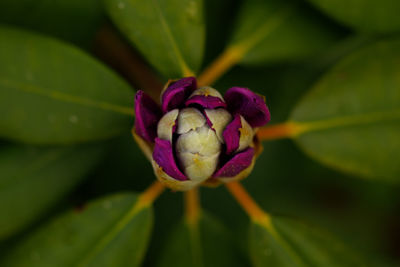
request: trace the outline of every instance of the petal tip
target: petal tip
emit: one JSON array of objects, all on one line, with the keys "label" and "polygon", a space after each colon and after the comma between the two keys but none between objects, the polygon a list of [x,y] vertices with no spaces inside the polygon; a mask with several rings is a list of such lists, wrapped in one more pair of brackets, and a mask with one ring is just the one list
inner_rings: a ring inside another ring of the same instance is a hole
[{"label": "petal tip", "polygon": [[155,103],[153,99],[141,90],[139,90],[135,96],[135,104],[134,102],[135,110],[135,125],[134,125],[136,133],[145,140],[149,142],[154,142],[154,140],[157,135],[157,126],[158,122],[161,117],[162,113],[157,103]]},{"label": "petal tip", "polygon": [[258,127],[262,126],[266,124],[270,121],[270,113],[268,108],[263,97],[255,93],[247,88],[239,87],[232,87],[225,93],[224,97],[227,103],[229,110],[233,113],[238,113],[242,115],[249,123],[253,127]]}]

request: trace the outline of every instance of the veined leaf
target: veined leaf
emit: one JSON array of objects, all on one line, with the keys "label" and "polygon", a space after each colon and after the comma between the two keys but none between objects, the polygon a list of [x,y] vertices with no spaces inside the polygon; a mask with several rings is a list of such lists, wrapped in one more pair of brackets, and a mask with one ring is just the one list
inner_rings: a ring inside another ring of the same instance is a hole
[{"label": "veined leaf", "polygon": [[400,149],[400,63],[400,40],[390,40],[376,43],[351,54],[325,75],[295,108],[291,116],[291,120],[297,128],[297,134],[294,138],[301,148],[314,158],[328,165],[341,170],[367,177],[386,180],[398,181],[400,177],[400,160],[398,156]]},{"label": "veined leaf", "polygon": [[105,0],[106,9],[111,18],[121,31],[137,48],[149,61],[155,68],[168,78],[177,78],[190,75],[197,71],[200,66],[203,55],[205,29],[203,18],[203,4],[202,0],[148,0],[144,1],[138,0]]},{"label": "veined leaf", "polygon": [[367,266],[361,258],[353,251],[327,233],[310,225],[300,222],[296,220],[283,217],[277,217],[273,216],[270,221],[262,222],[253,222],[250,228],[250,253],[253,264],[258,267],[271,266],[278,266],[282,267],[286,266],[307,267],[313,266],[318,267],[322,266],[327,267],[335,266],[340,267]]},{"label": "veined leaf", "polygon": [[313,4],[327,14],[331,16],[344,24],[348,25],[357,30],[365,32],[384,33],[395,32],[400,31],[400,19],[399,15],[400,7],[400,2],[396,0],[382,0],[378,1],[370,0],[365,0],[361,1],[357,0],[337,0],[333,1],[329,0],[308,0]]},{"label": "veined leaf", "polygon": [[171,266],[182,267],[192,266],[196,267],[209,266],[241,266],[245,265],[235,249],[223,225],[209,214],[202,211],[195,223],[184,219],[172,231],[169,239],[167,239],[164,250],[161,253],[157,266],[162,267],[167,267]]},{"label": "veined leaf", "polygon": [[135,194],[121,194],[107,197],[91,202],[82,210],[72,210],[60,216],[45,224],[17,244],[0,261],[0,265],[9,267],[20,266],[40,267],[51,266],[67,267],[74,266],[111,266],[116,267],[139,266],[146,249],[152,226],[153,213],[151,207],[137,207],[138,199]]},{"label": "veined leaf", "polygon": [[82,180],[88,172],[99,159],[103,151],[102,147],[98,145],[78,148],[73,147],[59,148],[37,148],[18,146],[11,146],[0,149],[0,212],[3,218],[0,222],[0,240],[10,236],[36,220]]},{"label": "veined leaf", "polygon": [[248,0],[244,2],[239,14],[236,27],[233,32],[233,36],[230,42],[229,47],[234,55],[239,57],[242,64],[257,64],[269,62],[298,60],[319,52],[325,48],[329,47],[338,36],[332,29],[319,20],[317,16],[296,1],[262,0]]},{"label": "veined leaf", "polygon": [[127,84],[100,63],[76,48],[50,38],[23,31],[0,26],[0,92],[0,137],[21,141],[26,143],[47,144],[67,144],[108,138],[130,130],[133,116],[133,93]]}]

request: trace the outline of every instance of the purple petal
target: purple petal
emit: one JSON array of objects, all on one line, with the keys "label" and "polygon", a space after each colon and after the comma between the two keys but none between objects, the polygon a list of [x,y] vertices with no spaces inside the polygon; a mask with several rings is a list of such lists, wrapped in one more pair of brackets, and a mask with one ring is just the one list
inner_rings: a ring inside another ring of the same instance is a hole
[{"label": "purple petal", "polygon": [[153,158],[156,163],[161,167],[164,172],[173,178],[174,178],[181,181],[189,180],[188,179],[179,169],[176,163],[173,153],[171,142],[158,138],[155,139],[155,144],[153,154]]},{"label": "purple petal", "polygon": [[216,178],[221,177],[233,177],[237,175],[242,171],[251,165],[254,154],[254,149],[250,147],[242,152],[241,152],[237,154],[220,168],[220,169],[212,176]]},{"label": "purple petal", "polygon": [[234,114],[238,113],[241,114],[252,127],[259,127],[264,125],[269,122],[270,118],[270,114],[268,108],[265,103],[263,97],[258,95],[246,88],[236,87],[232,87],[225,93],[224,98],[228,105],[228,110]]},{"label": "purple petal", "polygon": [[183,107],[185,101],[192,93],[197,87],[197,83],[195,77],[188,77],[179,80],[169,85],[162,94],[161,99],[163,112],[167,112],[173,109]]},{"label": "purple petal", "polygon": [[221,107],[226,108],[226,103],[222,101],[219,97],[211,96],[199,95],[195,95],[189,98],[185,103],[186,106],[188,106],[192,104],[197,104],[201,106],[205,109],[213,109]]},{"label": "purple petal", "polygon": [[145,140],[149,142],[154,142],[154,139],[157,135],[157,125],[162,115],[162,112],[158,105],[146,94],[141,90],[136,93],[135,99],[135,130],[137,134]]},{"label": "purple petal", "polygon": [[241,124],[240,115],[236,113],[233,120],[228,124],[223,132],[223,137],[225,141],[227,151],[225,153],[229,154],[235,151],[239,146],[240,137],[240,133],[239,129],[240,129],[242,125]]}]

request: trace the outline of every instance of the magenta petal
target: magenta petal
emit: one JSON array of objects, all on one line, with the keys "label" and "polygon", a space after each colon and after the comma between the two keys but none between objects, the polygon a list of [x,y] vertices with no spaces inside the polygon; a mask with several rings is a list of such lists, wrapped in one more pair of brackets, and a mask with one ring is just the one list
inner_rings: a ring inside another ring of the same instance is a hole
[{"label": "magenta petal", "polygon": [[212,96],[199,95],[195,95],[191,97],[185,102],[186,107],[192,104],[197,104],[201,106],[206,109],[213,109],[221,107],[226,108],[227,105],[218,97]]},{"label": "magenta petal", "polygon": [[188,77],[179,80],[171,84],[163,93],[161,99],[162,104],[162,109],[164,113],[176,108],[183,107],[185,101],[192,93],[197,87],[197,83],[195,77]]},{"label": "magenta petal", "polygon": [[223,132],[223,137],[225,141],[227,151],[225,153],[229,154],[235,151],[239,146],[240,137],[240,133],[239,129],[241,128],[241,122],[240,115],[236,113],[233,120],[228,124]]},{"label": "magenta petal", "polygon": [[252,127],[259,127],[264,125],[270,121],[270,114],[268,108],[265,103],[263,98],[246,88],[236,87],[231,88],[225,93],[224,98],[228,105],[228,110],[233,113],[237,113],[241,114]]},{"label": "magenta petal", "polygon": [[254,154],[254,149],[250,147],[249,148],[237,154],[220,168],[220,169],[212,176],[216,178],[221,177],[233,177],[237,175],[242,171],[251,165]]},{"label": "magenta petal", "polygon": [[147,94],[140,90],[135,96],[135,130],[137,134],[145,140],[149,142],[154,142],[154,139],[157,135],[157,125],[162,115],[162,112],[156,102],[151,99]]},{"label": "magenta petal", "polygon": [[155,139],[155,144],[153,154],[153,158],[156,163],[161,167],[164,172],[173,178],[183,181],[188,180],[188,179],[179,169],[176,163],[173,153],[172,145],[171,144],[168,140],[165,140],[158,138]]}]

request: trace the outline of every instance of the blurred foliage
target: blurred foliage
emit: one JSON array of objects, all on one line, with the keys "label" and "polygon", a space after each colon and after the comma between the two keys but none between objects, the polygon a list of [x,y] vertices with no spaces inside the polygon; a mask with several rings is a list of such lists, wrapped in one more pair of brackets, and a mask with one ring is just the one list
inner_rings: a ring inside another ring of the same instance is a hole
[{"label": "blurred foliage", "polygon": [[98,28],[105,19],[104,13],[102,7],[101,1],[95,0],[20,0],[16,1],[12,0],[2,0],[0,3],[0,23],[11,25],[18,26],[54,36],[81,46],[88,49],[92,47],[95,35]]},{"label": "blurred foliage", "polygon": [[[353,105],[355,110],[395,110],[390,127],[385,122],[350,132],[354,141],[344,146],[337,158],[362,162],[357,171],[344,173],[335,165],[325,166],[307,156],[290,140],[265,141],[263,154],[259,157],[254,171],[243,183],[258,203],[276,218],[276,228],[295,255],[301,255],[304,266],[346,266],[344,262],[329,262],[332,258],[343,260],[349,251],[330,254],[322,246],[336,241],[319,241],[320,235],[301,222],[307,221],[327,230],[349,247],[367,256],[368,266],[398,266],[400,262],[400,209],[399,184],[382,182],[382,173],[389,173],[391,182],[397,182],[400,175],[398,153],[399,119],[398,110],[400,90],[398,41],[388,42],[382,33],[396,34],[399,30],[398,4],[395,0],[373,1],[292,1],[288,4],[273,0],[263,1],[164,0],[138,1],[122,1],[68,0],[2,0],[0,4],[0,102],[1,106],[0,135],[7,140],[0,140],[0,206],[3,215],[0,220],[0,266],[71,266],[80,262],[84,266],[125,266],[143,261],[144,266],[163,266],[200,264],[211,265],[265,266],[274,260],[279,267],[290,258],[265,228],[253,225],[249,232],[249,219],[223,187],[201,189],[202,216],[198,228],[198,244],[193,243],[193,234],[185,219],[181,193],[167,191],[150,207],[138,212],[131,212],[137,201],[137,194],[124,192],[141,192],[155,179],[150,165],[129,134],[133,116],[110,111],[117,105],[128,111],[133,107],[133,94],[127,83],[101,62],[71,45],[77,45],[90,53],[96,34],[104,23],[113,23],[154,67],[169,79],[184,75],[185,66],[194,71],[209,64],[228,47],[254,39],[244,59],[213,86],[222,92],[233,86],[248,87],[265,96],[272,115],[271,125],[286,122],[289,118],[305,120],[348,112],[348,107]],[[326,156],[326,148],[339,149],[344,138],[340,135],[321,135],[313,149]],[[358,177],[367,168],[380,171],[369,180]],[[41,147],[11,144],[9,140],[46,145]],[[93,102],[98,101],[107,111],[97,109]],[[266,246],[275,249],[271,255],[265,252]],[[52,124],[47,115],[55,116],[56,125]],[[358,144],[356,153],[349,154],[354,144]],[[249,233],[253,233],[253,242],[249,244]],[[306,112],[292,111],[296,106]],[[317,141],[314,135],[307,144]],[[153,207],[155,221],[151,223]],[[75,146],[57,146],[68,143]]]}]

